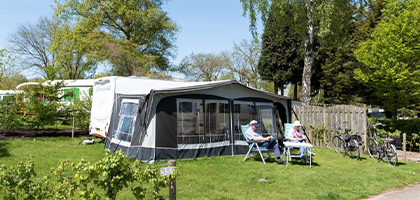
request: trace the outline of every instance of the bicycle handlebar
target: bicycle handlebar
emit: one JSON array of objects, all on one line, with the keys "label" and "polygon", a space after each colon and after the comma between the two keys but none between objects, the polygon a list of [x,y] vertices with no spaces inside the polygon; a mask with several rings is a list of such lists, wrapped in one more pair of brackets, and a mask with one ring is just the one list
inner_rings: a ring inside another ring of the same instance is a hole
[{"label": "bicycle handlebar", "polygon": [[378,123],[373,125],[372,124],[368,124],[369,127],[372,127],[377,128],[375,127],[380,126],[385,127],[386,125],[387,124]]}]

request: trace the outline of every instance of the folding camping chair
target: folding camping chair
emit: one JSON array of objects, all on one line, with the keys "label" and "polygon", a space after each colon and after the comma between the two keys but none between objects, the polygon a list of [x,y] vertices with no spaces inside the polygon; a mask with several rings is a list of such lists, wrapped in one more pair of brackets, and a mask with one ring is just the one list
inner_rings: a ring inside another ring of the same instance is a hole
[{"label": "folding camping chair", "polygon": [[[289,160],[291,163],[291,159],[294,158],[300,158],[300,155],[298,154],[293,154],[290,152],[294,149],[298,149],[299,151],[299,147],[306,147],[307,151],[305,152],[306,156],[306,161],[308,161],[308,151],[313,148],[313,145],[312,145],[308,143],[298,143],[290,142],[288,139],[288,133],[291,128],[293,128],[294,125],[293,124],[285,123],[284,126],[284,131],[285,139],[283,143],[285,148],[285,150],[283,153],[283,159],[287,160],[286,161],[286,165],[287,167]],[[310,166],[311,168],[312,157],[311,153],[310,155],[309,153],[309,160]]]},{"label": "folding camping chair", "polygon": [[[247,143],[249,144],[249,149],[244,159],[245,162],[248,158],[250,158],[254,157],[256,151],[258,151],[259,154],[264,164],[266,166],[265,159],[270,159],[272,162],[271,154],[270,156],[269,149],[266,147],[260,147],[257,142],[254,141],[248,138],[245,132],[246,132],[250,125],[241,125],[241,130]],[[267,158],[264,158],[262,152],[267,152],[268,156]],[[248,156],[252,150],[253,154],[251,157],[248,157]]]}]

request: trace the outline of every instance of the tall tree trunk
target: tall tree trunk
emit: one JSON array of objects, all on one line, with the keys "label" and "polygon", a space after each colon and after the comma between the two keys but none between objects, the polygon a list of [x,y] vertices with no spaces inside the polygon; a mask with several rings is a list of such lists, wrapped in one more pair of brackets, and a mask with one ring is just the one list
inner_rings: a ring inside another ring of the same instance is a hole
[{"label": "tall tree trunk", "polygon": [[294,100],[298,100],[297,94],[298,92],[298,82],[297,80],[294,84],[294,93],[292,94],[294,94],[293,98]]},{"label": "tall tree trunk", "polygon": [[312,74],[313,58],[313,6],[312,0],[307,0],[306,3],[307,10],[308,26],[308,38],[305,42],[304,69],[303,68],[302,83],[302,103],[303,105],[307,105],[310,103],[311,99],[311,78]]},{"label": "tall tree trunk", "polygon": [[278,85],[279,88],[280,86],[281,90],[279,91],[281,91],[281,95],[284,96],[284,82],[282,81],[280,81]]},{"label": "tall tree trunk", "polygon": [[278,82],[276,81],[274,81],[274,93],[277,94],[278,94]]}]

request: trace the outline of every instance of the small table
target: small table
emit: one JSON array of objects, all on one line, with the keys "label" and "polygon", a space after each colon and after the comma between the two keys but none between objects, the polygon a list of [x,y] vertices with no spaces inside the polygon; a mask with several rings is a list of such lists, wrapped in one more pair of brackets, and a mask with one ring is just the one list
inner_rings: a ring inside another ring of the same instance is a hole
[{"label": "small table", "polygon": [[[291,161],[290,148],[294,148],[305,147],[308,149],[306,150],[312,150],[313,146],[312,144],[306,143],[288,142],[283,142],[284,146],[285,144],[286,157],[287,155],[286,164],[287,167],[288,163],[290,158]],[[309,157],[310,167],[311,169],[312,154],[309,154]],[[306,153],[307,156],[308,154],[308,152],[304,152]]]}]

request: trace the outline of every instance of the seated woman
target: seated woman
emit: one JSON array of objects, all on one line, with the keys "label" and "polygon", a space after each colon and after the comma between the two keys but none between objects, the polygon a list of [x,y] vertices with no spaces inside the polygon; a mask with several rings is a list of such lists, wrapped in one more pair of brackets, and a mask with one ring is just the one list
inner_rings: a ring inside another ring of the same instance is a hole
[{"label": "seated woman", "polygon": [[[289,129],[288,136],[288,140],[291,142],[301,143],[305,143],[306,138],[301,129],[300,130],[301,125],[299,121],[295,121],[293,125],[293,128]],[[304,153],[308,149],[305,147],[300,147],[299,146],[300,156],[302,163],[306,163],[306,161]],[[315,154],[309,151],[307,152],[313,156],[315,155]]]}]

